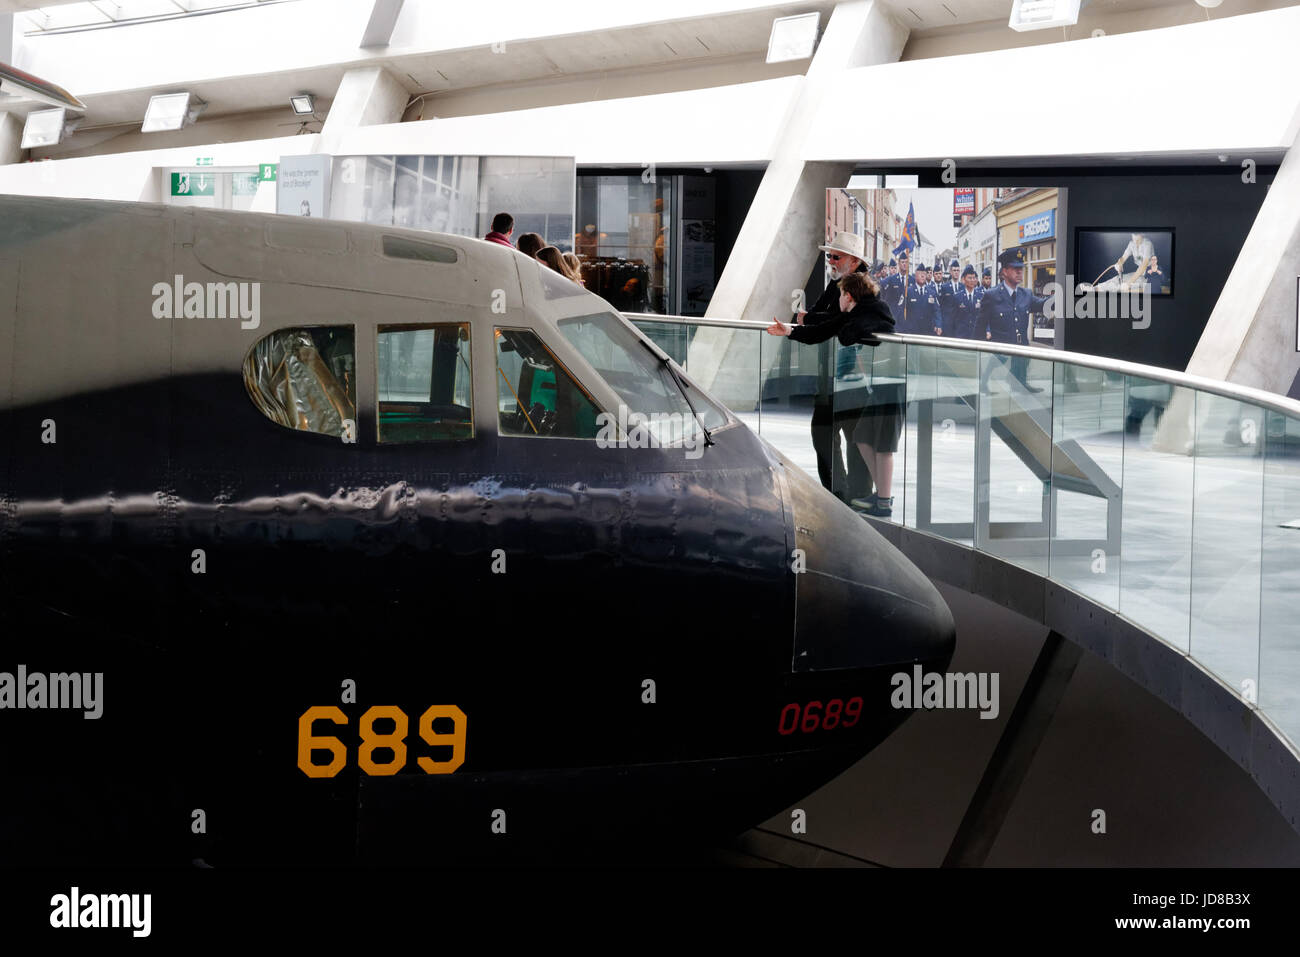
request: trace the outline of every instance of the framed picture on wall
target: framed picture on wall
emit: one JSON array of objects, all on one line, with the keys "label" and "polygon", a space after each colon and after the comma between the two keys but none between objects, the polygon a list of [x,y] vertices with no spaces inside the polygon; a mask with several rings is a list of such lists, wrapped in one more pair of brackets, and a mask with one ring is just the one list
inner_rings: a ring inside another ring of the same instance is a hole
[{"label": "framed picture on wall", "polygon": [[1132,227],[1075,227],[1075,280],[1079,292],[1138,292],[1145,286],[1152,296],[1172,296],[1174,288],[1174,230],[1170,228]]}]

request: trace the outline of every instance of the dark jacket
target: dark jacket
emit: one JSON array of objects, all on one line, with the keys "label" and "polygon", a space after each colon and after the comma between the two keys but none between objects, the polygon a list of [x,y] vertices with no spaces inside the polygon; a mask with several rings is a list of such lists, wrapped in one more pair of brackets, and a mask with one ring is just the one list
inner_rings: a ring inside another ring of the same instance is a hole
[{"label": "dark jacket", "polygon": [[854,304],[854,308],[848,313],[837,334],[841,345],[848,346],[865,342],[872,343],[874,334],[879,333],[891,334],[895,332],[895,322],[888,304],[876,296],[872,296]]},{"label": "dark jacket", "polygon": [[[838,303],[840,295],[839,282],[832,282],[827,287],[812,308],[806,311],[802,325],[795,324],[789,337],[793,341],[809,344],[816,344],[827,341],[838,333],[845,320],[845,316],[840,311]],[[867,265],[863,261],[855,271],[864,274],[868,272]]]}]

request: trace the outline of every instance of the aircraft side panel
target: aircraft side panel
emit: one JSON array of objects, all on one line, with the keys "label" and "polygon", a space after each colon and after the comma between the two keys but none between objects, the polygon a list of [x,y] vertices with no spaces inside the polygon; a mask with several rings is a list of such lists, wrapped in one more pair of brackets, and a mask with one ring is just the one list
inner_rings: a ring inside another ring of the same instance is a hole
[{"label": "aircraft side panel", "polygon": [[[205,268],[221,276],[244,281],[285,282],[420,299],[490,307],[495,287],[488,277],[514,274],[511,264],[523,256],[498,245],[473,241],[462,237],[397,228],[379,230],[372,226],[353,226],[335,221],[306,220],[247,213],[196,217],[193,257]],[[520,301],[513,280],[502,288],[509,308],[518,308]],[[455,250],[456,262],[437,262],[440,254]],[[386,240],[397,245],[386,252]],[[419,258],[427,252],[433,259]]]},{"label": "aircraft side panel", "polygon": [[[150,210],[129,212],[82,205],[53,207],[24,218],[14,328],[10,435],[12,512],[4,616],[7,667],[22,665],[32,673],[102,675],[102,713],[91,721],[78,712],[19,711],[0,744],[0,762],[40,781],[44,790],[12,793],[0,813],[2,819],[65,822],[45,831],[51,858],[76,860],[110,835],[132,833],[144,849],[161,821],[162,788],[136,769],[135,749],[144,748],[149,760],[165,760],[163,741],[174,729],[168,695],[171,685],[161,667],[155,635],[167,629],[167,574],[174,561],[166,484],[170,326],[153,315],[153,287],[172,272],[171,220]],[[60,796],[83,794],[84,816],[59,807]],[[145,401],[119,402],[124,389],[145,397]]]}]

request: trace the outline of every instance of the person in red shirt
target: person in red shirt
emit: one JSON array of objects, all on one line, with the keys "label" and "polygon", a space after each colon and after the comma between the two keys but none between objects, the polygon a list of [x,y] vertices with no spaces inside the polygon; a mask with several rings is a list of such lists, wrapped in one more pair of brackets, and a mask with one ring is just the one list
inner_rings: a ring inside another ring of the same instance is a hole
[{"label": "person in red shirt", "polygon": [[514,219],[509,213],[497,213],[492,222],[492,231],[485,236],[486,241],[497,243],[508,247],[515,248],[510,239],[514,225]]}]

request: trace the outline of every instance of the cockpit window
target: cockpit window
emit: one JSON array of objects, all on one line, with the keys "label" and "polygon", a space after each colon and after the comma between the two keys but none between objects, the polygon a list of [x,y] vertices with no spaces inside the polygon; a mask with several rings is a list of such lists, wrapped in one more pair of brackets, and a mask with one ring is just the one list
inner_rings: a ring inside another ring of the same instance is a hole
[{"label": "cockpit window", "polygon": [[657,443],[670,444],[698,433],[701,421],[709,431],[727,424],[727,415],[715,402],[684,382],[683,386],[689,390],[689,404],[671,370],[618,316],[605,313],[557,321],[560,331],[626,404],[629,413],[644,415]]},{"label": "cockpit window", "polygon": [[355,335],[351,325],[284,329],[270,333],[255,344],[245,360],[243,371],[245,386],[255,406],[268,418],[286,428],[343,437],[346,430],[355,430]]},{"label": "cockpit window", "polygon": [[593,400],[572,378],[566,370],[533,332],[498,328],[494,331],[497,348],[497,382],[500,435],[559,437],[594,439],[598,433],[597,418],[599,411]]},{"label": "cockpit window", "polygon": [[424,326],[396,325],[379,325],[377,342],[378,430],[380,443],[397,443],[464,439],[473,438],[470,348],[470,326],[464,322]]}]

